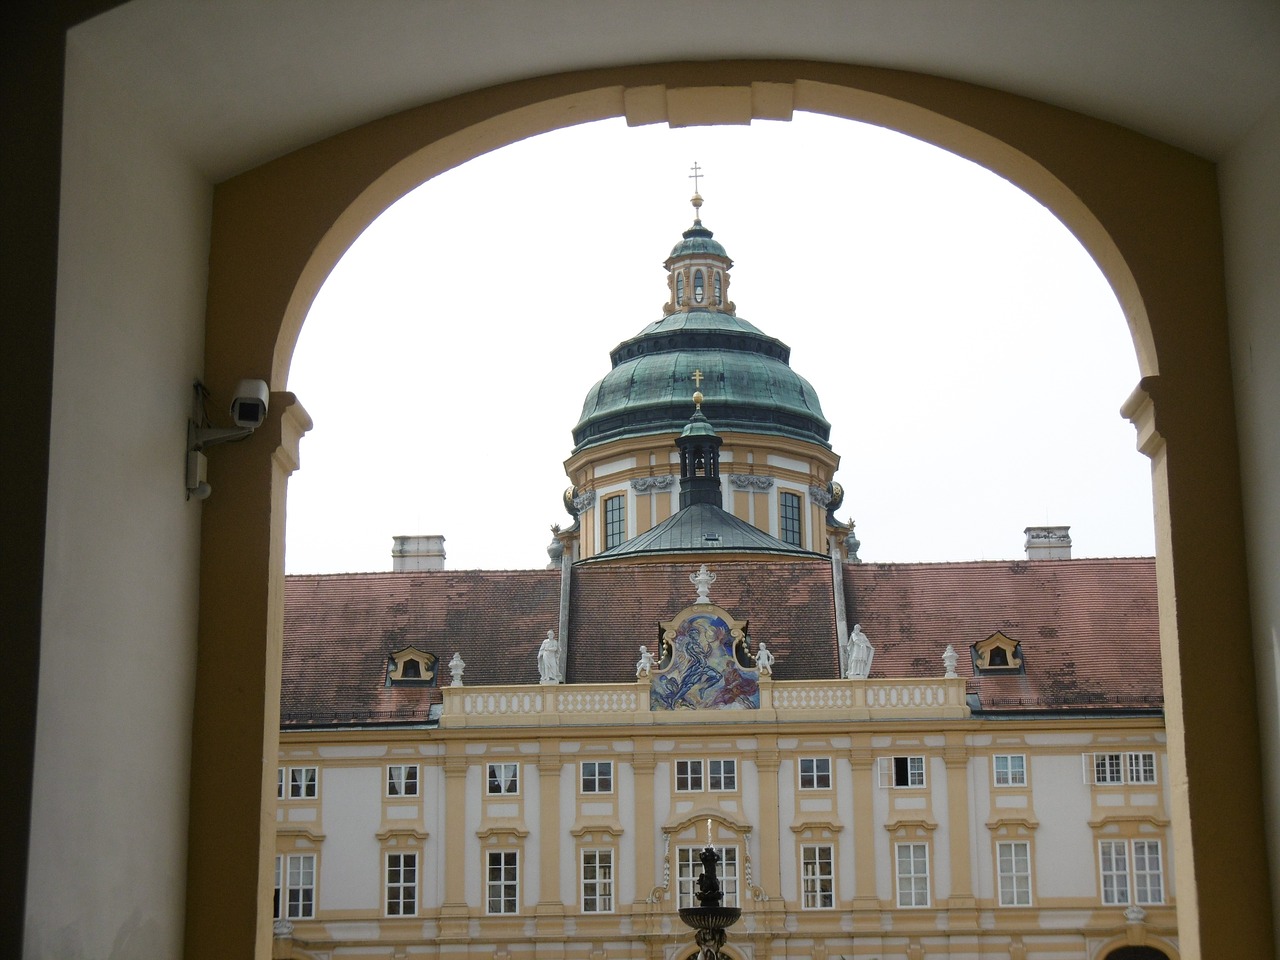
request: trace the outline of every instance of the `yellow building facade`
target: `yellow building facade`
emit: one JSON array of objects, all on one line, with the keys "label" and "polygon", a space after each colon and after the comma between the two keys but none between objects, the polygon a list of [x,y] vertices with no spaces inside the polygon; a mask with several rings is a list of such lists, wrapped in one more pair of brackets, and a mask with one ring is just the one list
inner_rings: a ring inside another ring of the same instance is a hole
[{"label": "yellow building facade", "polygon": [[611,351],[613,370],[589,390],[565,468],[573,484],[563,499],[573,523],[555,533],[546,570],[453,572],[442,569],[288,578],[276,819],[274,945],[277,957],[466,957],[685,960],[695,947],[676,910],[693,906],[702,846],[719,853],[727,905],[743,910],[727,951],[741,960],[805,957],[1174,960],[1178,955],[1154,563],[1149,560],[1070,560],[1067,528],[1028,529],[1028,560],[941,564],[861,564],[851,524],[834,517],[843,497],[816,392],[788,366],[789,348],[740,318],[725,296],[732,262],[701,221],[698,214],[666,262],[671,297],[661,319]]}]

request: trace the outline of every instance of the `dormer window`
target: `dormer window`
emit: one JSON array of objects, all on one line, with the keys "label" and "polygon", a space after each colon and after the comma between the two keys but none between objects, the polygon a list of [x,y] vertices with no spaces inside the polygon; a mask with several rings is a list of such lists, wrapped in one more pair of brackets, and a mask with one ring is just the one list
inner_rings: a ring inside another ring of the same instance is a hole
[{"label": "dormer window", "polygon": [[437,659],[434,654],[421,651],[413,647],[409,647],[391,654],[389,658],[387,677],[387,684],[405,683],[429,685],[436,683]]},{"label": "dormer window", "polygon": [[1011,639],[1001,632],[998,632],[973,645],[975,669],[979,672],[1016,672],[1022,670],[1022,662],[1018,641]]},{"label": "dormer window", "polygon": [[694,272],[693,279],[693,298],[695,302],[700,304],[704,301],[705,295],[705,287],[703,271],[699,269]]},{"label": "dormer window", "polygon": [[714,275],[714,290],[715,302],[717,306],[723,305],[722,282],[722,274],[717,270]]},{"label": "dormer window", "polygon": [[684,279],[683,272],[676,272],[676,303],[678,306],[683,305],[684,299]]}]

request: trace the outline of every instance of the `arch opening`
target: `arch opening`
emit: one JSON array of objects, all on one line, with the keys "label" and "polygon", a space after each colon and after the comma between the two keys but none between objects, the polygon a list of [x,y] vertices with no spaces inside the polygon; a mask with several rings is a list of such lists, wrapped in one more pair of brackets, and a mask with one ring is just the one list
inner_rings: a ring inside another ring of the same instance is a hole
[{"label": "arch opening", "polygon": [[[1146,381],[1136,409],[1144,452],[1154,460],[1166,693],[1175,695],[1169,726],[1174,779],[1182,785],[1175,829],[1180,888],[1200,893],[1184,898],[1183,940],[1226,953],[1269,938],[1266,867],[1259,851],[1227,858],[1198,842],[1188,793],[1206,819],[1261,833],[1260,783],[1245,783],[1230,797],[1211,797],[1212,783],[1258,766],[1253,676],[1237,657],[1202,654],[1181,639],[1207,632],[1249,640],[1237,469],[1226,344],[1205,344],[1186,330],[1185,316],[1223,316],[1216,195],[1211,167],[1128,132],[1016,97],[931,77],[827,64],[711,63],[647,66],[542,79],[426,107],[368,125],[257,169],[218,188],[211,259],[206,364],[208,382],[222,390],[247,372],[269,370],[272,387],[282,387],[302,317],[323,278],[357,233],[409,185],[506,141],[598,117],[626,115],[629,122],[735,122],[806,109],[893,126],[997,170],[1058,213],[1101,265],[1126,312]],[[271,792],[260,758],[274,755],[279,642],[284,486],[293,464],[277,452],[296,443],[297,425],[275,424],[277,446],[261,457],[272,431],[262,431],[259,444],[224,458],[218,498],[205,508],[201,569],[200,660],[194,721],[188,891],[188,956],[217,956],[267,944],[270,888],[265,848]],[[1207,690],[1244,708],[1204,734],[1185,720],[1212,715]],[[257,833],[229,846],[223,825],[229,819],[260,825]],[[1198,586],[1191,558],[1216,576]],[[243,899],[257,876],[257,916]],[[1205,692],[1181,683],[1182,675],[1200,674]],[[1219,465],[1212,477],[1191,461],[1200,458]],[[260,726],[241,722],[246,710],[264,719]],[[1213,891],[1256,890],[1254,898]],[[354,159],[336,172],[334,155]]]}]

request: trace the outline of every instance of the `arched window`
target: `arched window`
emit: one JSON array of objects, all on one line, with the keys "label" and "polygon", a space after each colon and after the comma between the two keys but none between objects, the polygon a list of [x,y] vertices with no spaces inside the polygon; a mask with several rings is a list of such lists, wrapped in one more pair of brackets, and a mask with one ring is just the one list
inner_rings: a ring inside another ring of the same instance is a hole
[{"label": "arched window", "polygon": [[676,303],[678,306],[683,304],[684,296],[684,280],[682,272],[677,272],[676,277]]},{"label": "arched window", "polygon": [[695,270],[693,277],[693,295],[695,303],[702,303],[705,295],[703,270]]},{"label": "arched window", "polygon": [[723,304],[722,283],[722,278],[721,274],[718,270],[714,275],[714,291],[715,301],[718,306]]}]

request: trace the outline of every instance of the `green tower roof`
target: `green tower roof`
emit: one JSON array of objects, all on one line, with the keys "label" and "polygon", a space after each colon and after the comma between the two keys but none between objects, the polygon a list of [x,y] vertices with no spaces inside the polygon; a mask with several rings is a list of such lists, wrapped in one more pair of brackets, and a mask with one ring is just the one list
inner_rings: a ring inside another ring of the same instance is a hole
[{"label": "green tower roof", "polygon": [[[579,421],[573,431],[574,451],[623,437],[680,432],[685,426],[694,373],[700,370],[704,403],[710,417],[721,430],[775,434],[829,446],[830,423],[825,419],[814,387],[789,367],[790,347],[737,316],[732,303],[700,306],[673,304],[665,315],[610,351],[613,369],[587,392]],[[731,264],[724,249],[698,219],[674,248],[665,266],[674,273],[713,254]]]}]

